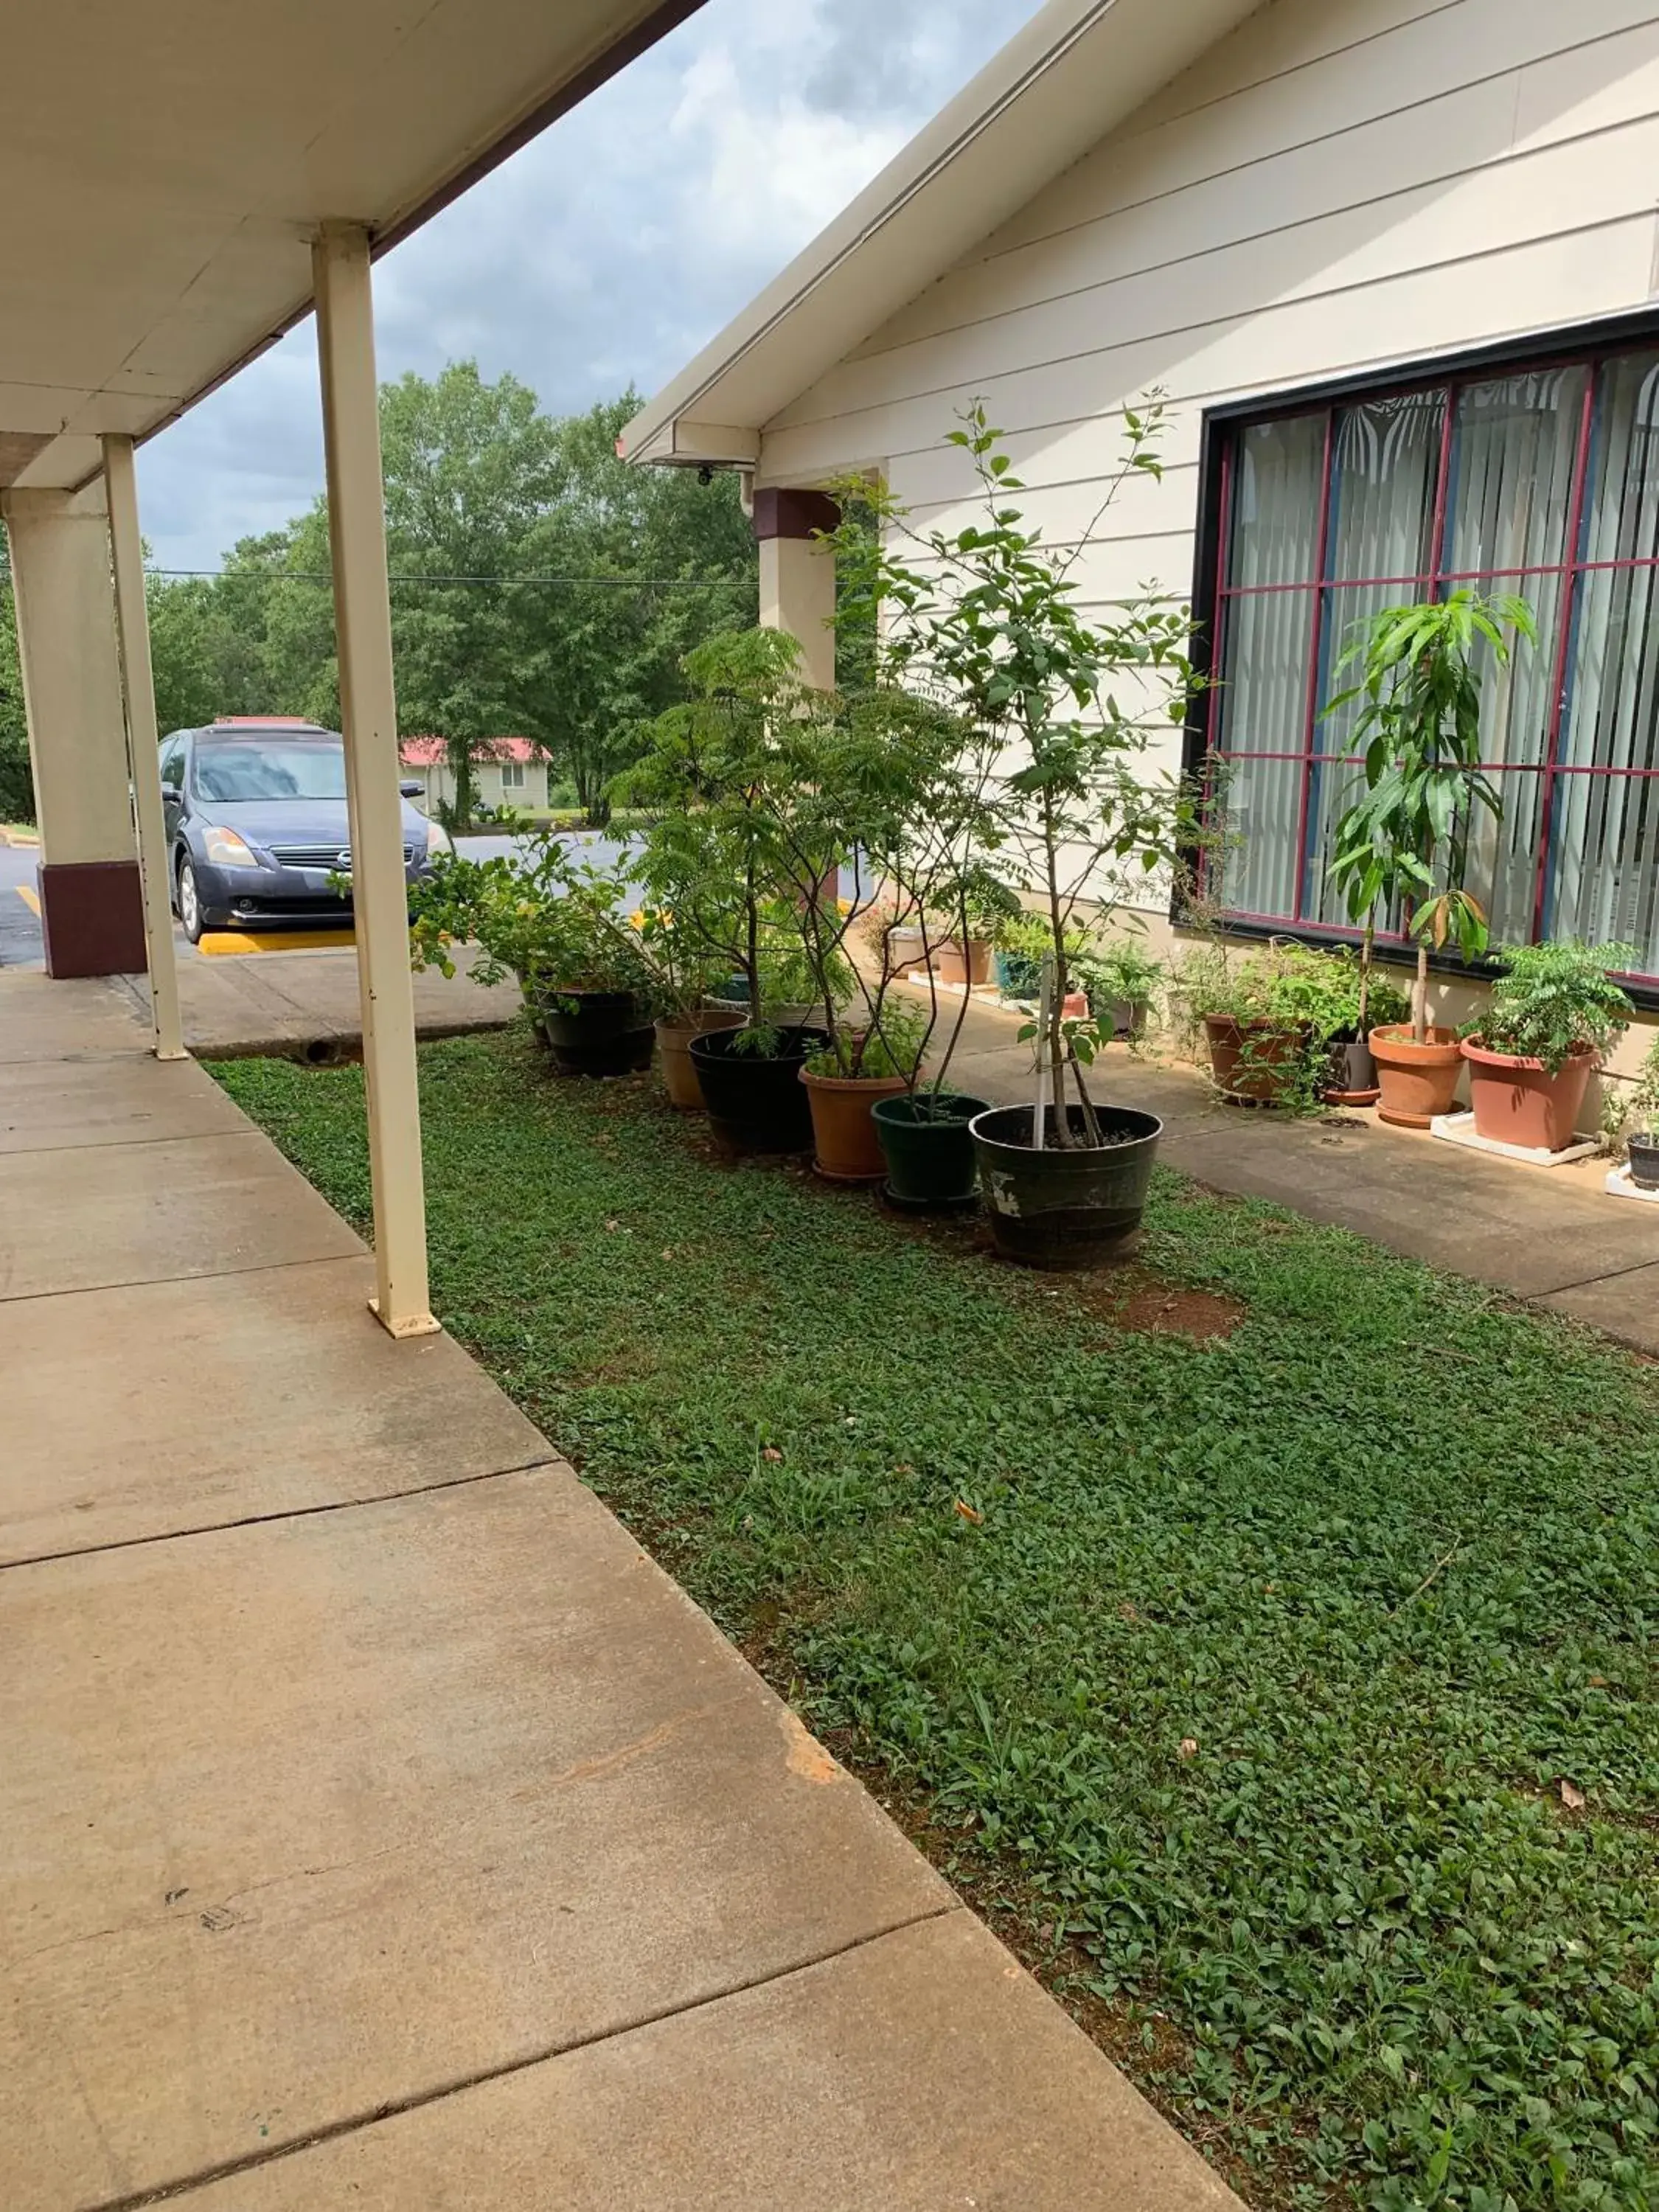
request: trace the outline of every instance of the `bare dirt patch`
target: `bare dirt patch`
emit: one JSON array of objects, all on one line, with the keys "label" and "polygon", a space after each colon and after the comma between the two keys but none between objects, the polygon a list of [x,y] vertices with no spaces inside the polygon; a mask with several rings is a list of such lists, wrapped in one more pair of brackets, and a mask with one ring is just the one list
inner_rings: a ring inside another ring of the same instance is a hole
[{"label": "bare dirt patch", "polygon": [[1248,1318],[1248,1309],[1237,1299],[1197,1287],[1174,1283],[1135,1266],[1119,1270],[1070,1278],[1069,1296],[1089,1314],[1116,1330],[1180,1335],[1199,1343],[1224,1340]]}]

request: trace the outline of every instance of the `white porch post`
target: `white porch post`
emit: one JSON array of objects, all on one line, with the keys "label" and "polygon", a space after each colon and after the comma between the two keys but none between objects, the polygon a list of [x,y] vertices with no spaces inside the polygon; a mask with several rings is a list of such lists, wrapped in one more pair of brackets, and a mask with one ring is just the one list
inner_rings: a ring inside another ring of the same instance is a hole
[{"label": "white porch post", "polygon": [[802,647],[802,675],[815,688],[831,690],[835,685],[835,633],[829,626],[836,603],[834,552],[814,538],[814,532],[833,530],[840,520],[836,503],[821,492],[787,489],[761,489],[754,495],[754,531],[759,550],[759,619],[761,626],[787,631]]},{"label": "white porch post", "polygon": [[159,771],[159,745],[132,442],[125,435],[106,435],[102,440],[118,641],[143,890],[155,1053],[162,1060],[185,1058],[170,903],[171,875]]},{"label": "white porch post", "polygon": [[139,973],[147,964],[142,890],[134,836],[111,575],[106,487],[100,478],[79,491],[15,489],[0,495],[9,543],[21,672],[41,843],[38,877],[46,972],[55,979]]},{"label": "white porch post", "polygon": [[408,939],[407,890],[388,589],[368,239],[358,225],[327,224],[313,246],[338,666],[345,750],[378,1282],[373,1310],[392,1336],[430,1334],[440,1326],[430,1314],[413,1001]]}]

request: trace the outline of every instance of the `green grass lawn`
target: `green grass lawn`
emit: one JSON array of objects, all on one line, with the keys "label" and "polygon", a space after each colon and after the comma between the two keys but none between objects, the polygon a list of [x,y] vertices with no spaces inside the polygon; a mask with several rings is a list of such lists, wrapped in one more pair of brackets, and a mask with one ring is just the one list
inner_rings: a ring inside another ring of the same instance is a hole
[{"label": "green grass lawn", "polygon": [[[1146,1265],[1206,1299],[1032,1277],[992,1261],[969,1226],[923,1232],[791,1168],[724,1169],[643,1085],[557,1085],[522,1037],[431,1046],[422,1057],[434,1297],[443,1317],[665,1563],[873,1784],[927,1848],[1185,2131],[1260,2206],[1650,2207],[1659,2203],[1659,1370],[1346,1235],[1159,1177]],[[366,1224],[369,1191],[359,1072],[243,1060],[218,1077],[345,1214]],[[1231,1334],[1199,1342],[1170,1329],[1192,1312],[1243,1314]]]}]

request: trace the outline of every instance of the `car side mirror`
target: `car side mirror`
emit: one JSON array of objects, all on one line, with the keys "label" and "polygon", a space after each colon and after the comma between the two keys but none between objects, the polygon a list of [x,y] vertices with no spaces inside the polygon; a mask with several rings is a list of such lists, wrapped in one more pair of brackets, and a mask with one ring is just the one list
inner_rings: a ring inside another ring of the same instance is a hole
[{"label": "car side mirror", "polygon": [[182,797],[181,787],[176,784],[164,781],[161,785],[161,794],[164,801],[179,801]]},{"label": "car side mirror", "polygon": [[424,795],[425,787],[420,780],[404,780],[399,782],[400,795],[405,799],[414,800]]}]

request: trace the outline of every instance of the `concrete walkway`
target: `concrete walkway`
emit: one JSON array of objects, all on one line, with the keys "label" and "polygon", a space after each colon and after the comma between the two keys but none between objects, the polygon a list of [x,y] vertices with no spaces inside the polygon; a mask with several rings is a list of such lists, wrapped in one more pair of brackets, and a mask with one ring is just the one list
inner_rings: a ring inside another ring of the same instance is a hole
[{"label": "concrete walkway", "polygon": [[0,975],[0,2201],[12,2212],[179,2203],[213,2212],[900,2212],[968,2206],[1019,2212],[1221,2210],[1237,2203],[1017,1965],[467,1357],[444,1336],[393,1346],[364,1310],[373,1270],[356,1237],[194,1065],[156,1066],[119,992]]},{"label": "concrete walkway", "polygon": [[[1477,1279],[1598,1328],[1636,1349],[1659,1355],[1659,1209],[1605,1194],[1606,1159],[1547,1170],[1498,1160],[1421,1133],[1387,1127],[1372,1113],[1346,1109],[1328,1118],[1299,1120],[1219,1101],[1198,1069],[1137,1056],[1126,1046],[1113,1046],[1097,1068],[1093,1095],[1157,1113],[1165,1123],[1160,1160],[1217,1190],[1270,1199],[1316,1220],[1349,1228],[1409,1257]],[[1030,1048],[1017,1041],[1024,1016],[979,1000],[970,1005],[950,1078],[954,1086],[1000,1104],[1031,1097]]]}]

